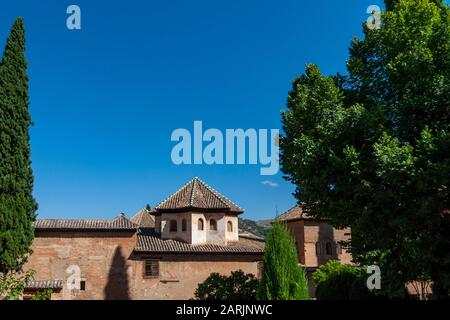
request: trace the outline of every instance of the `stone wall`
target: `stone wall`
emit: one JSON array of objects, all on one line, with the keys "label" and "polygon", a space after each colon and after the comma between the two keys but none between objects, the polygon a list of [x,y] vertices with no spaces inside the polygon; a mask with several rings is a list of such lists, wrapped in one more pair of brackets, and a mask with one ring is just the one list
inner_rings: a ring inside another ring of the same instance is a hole
[{"label": "stone wall", "polygon": [[[261,259],[261,255],[212,254],[208,255],[176,254],[146,255],[133,254],[136,238],[135,233],[114,232],[53,232],[49,233],[37,233],[32,246],[33,252],[24,270],[32,269],[36,271],[35,280],[64,280],[64,286],[61,292],[53,294],[52,299],[78,300],[129,299],[188,299],[193,297],[198,284],[202,282],[213,272],[228,274],[235,270],[242,270],[247,273],[258,275],[258,263]],[[67,282],[72,273],[71,266],[79,266],[81,279],[85,283],[85,290],[69,289]],[[149,258],[159,260],[159,278],[144,278],[144,260]]]}]

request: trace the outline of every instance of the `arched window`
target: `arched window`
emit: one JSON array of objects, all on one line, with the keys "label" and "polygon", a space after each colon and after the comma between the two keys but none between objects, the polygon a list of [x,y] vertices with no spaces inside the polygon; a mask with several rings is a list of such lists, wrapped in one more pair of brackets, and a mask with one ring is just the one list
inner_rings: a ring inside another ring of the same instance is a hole
[{"label": "arched window", "polygon": [[175,220],[170,220],[170,232],[177,232],[177,221]]},{"label": "arched window", "polygon": [[332,255],[332,244],[329,242],[327,242],[326,245],[326,255]]},{"label": "arched window", "polygon": [[321,247],[320,242],[316,242],[316,255],[319,256],[321,255]]},{"label": "arched window", "polygon": [[204,229],[204,223],[203,219],[200,218],[198,221],[198,229],[199,231],[203,231]]},{"label": "arched window", "polygon": [[227,231],[229,232],[233,232],[233,223],[230,221],[228,221],[227,224]]},{"label": "arched window", "polygon": [[182,232],[183,232],[187,231],[187,223],[186,219],[183,219],[182,222]]},{"label": "arched window", "polygon": [[210,219],[210,230],[215,231],[217,231],[217,223],[215,219]]}]

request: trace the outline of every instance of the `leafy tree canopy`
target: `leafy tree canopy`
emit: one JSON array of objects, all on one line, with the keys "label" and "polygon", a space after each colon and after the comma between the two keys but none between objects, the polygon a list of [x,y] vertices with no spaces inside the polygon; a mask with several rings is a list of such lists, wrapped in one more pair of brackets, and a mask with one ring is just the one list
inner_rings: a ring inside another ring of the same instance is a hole
[{"label": "leafy tree canopy", "polygon": [[404,282],[428,276],[434,281],[433,292],[440,297],[448,297],[450,286],[450,223],[449,219],[450,135],[450,8],[441,1],[419,0],[386,1],[388,11],[382,14],[381,29],[370,30],[364,25],[365,38],[352,40],[347,76],[328,77],[321,74],[317,66],[308,64],[305,74],[294,80],[287,102],[288,109],[282,113],[284,134],[280,140],[282,170],[297,187],[295,195],[311,215],[329,220],[336,227],[352,227],[351,249],[355,260],[365,264],[380,264],[382,274],[382,289],[391,296],[403,295]]}]

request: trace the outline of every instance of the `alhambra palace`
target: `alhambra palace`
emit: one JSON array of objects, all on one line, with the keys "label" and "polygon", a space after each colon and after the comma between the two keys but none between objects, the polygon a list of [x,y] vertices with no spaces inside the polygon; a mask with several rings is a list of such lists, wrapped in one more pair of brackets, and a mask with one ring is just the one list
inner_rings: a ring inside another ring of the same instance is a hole
[{"label": "alhambra palace", "polygon": [[[129,219],[122,213],[112,220],[39,219],[34,223],[35,239],[32,247],[33,251],[24,270],[36,270],[35,279],[29,283],[24,295],[24,299],[43,289],[53,289],[52,299],[61,300],[113,299],[117,300],[138,299],[192,299],[198,285],[214,272],[225,274],[238,270],[260,276],[264,246],[264,239],[238,229],[238,217],[245,211],[199,179],[194,178],[153,209],[143,209]],[[340,246],[340,241],[349,239],[350,230],[338,230],[323,222],[317,221],[305,214],[298,205],[276,218],[286,223],[296,242],[300,264],[307,269],[309,280],[313,271],[331,258],[346,263],[351,263],[351,255]],[[77,269],[79,273],[78,285],[72,286],[72,275]],[[310,280],[310,292],[315,293]]]}]

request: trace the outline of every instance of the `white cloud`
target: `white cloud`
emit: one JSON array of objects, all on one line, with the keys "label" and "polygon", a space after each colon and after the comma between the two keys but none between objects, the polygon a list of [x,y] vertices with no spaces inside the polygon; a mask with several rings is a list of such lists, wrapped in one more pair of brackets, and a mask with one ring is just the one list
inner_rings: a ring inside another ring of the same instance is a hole
[{"label": "white cloud", "polygon": [[263,185],[267,185],[267,186],[275,188],[279,186],[278,184],[274,182],[269,180],[266,180],[261,182]]}]

